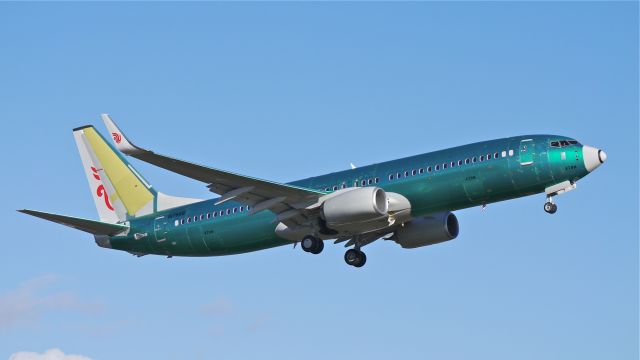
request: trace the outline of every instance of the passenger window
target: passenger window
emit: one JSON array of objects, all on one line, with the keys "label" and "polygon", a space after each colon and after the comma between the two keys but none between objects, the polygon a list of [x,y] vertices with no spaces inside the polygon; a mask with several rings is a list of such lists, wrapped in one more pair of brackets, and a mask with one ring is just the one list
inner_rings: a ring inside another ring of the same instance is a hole
[{"label": "passenger window", "polygon": [[404,173],[404,177],[408,177],[409,175],[409,171],[405,171]]},{"label": "passenger window", "polygon": [[226,215],[230,215],[231,211],[231,209],[226,209]]},{"label": "passenger window", "polygon": [[191,222],[191,218],[189,217],[188,217],[186,222],[189,223]]},{"label": "passenger window", "polygon": [[415,176],[417,174],[417,170],[413,169],[415,170],[412,170],[412,176]]},{"label": "passenger window", "polygon": [[481,155],[479,158],[480,163],[481,162],[484,161],[484,155]]},{"label": "passenger window", "polygon": [[511,148],[509,151],[509,156],[513,156],[514,154],[514,152]]},{"label": "passenger window", "polygon": [[237,209],[235,206],[232,210],[232,213],[235,214],[237,210]]},{"label": "passenger window", "polygon": [[204,214],[201,214],[200,216],[200,220],[204,220]]},{"label": "passenger window", "polygon": [[215,210],[212,214],[212,218],[215,218],[217,214],[217,213]]},{"label": "passenger window", "polygon": [[368,185],[370,185],[374,182],[373,181],[372,179],[368,179],[367,182]]},{"label": "passenger window", "polygon": [[435,166],[435,171],[439,171],[440,167],[440,165],[439,164]]},{"label": "passenger window", "polygon": [[335,191],[339,188],[337,186],[333,186],[333,191]]},{"label": "passenger window", "polygon": [[390,181],[394,179],[394,174],[390,174],[389,177],[389,179]]},{"label": "passenger window", "polygon": [[453,167],[451,168],[455,167],[455,161],[451,161],[450,163],[450,167]]},{"label": "passenger window", "polygon": [[443,170],[448,168],[446,167],[448,166],[447,163],[444,163],[442,166]]},{"label": "passenger window", "polygon": [[211,215],[212,214],[208,213],[207,212],[206,217],[207,220],[210,219]]},{"label": "passenger window", "polygon": [[476,163],[477,159],[475,156],[471,158],[471,162],[474,163]]},{"label": "passenger window", "polygon": [[494,152],[493,158],[496,159],[499,157],[499,153],[497,151],[495,154]]},{"label": "passenger window", "polygon": [[506,157],[506,153],[507,155],[506,151],[502,151],[501,155],[502,153],[502,157]]},{"label": "passenger window", "polygon": [[365,186],[366,184],[366,180],[362,180],[361,182],[361,186]]},{"label": "passenger window", "polygon": [[423,174],[424,172],[424,168],[420,168],[419,170],[419,174]]},{"label": "passenger window", "polygon": [[403,176],[402,175],[401,173],[397,173],[396,176],[397,179],[399,179]]},{"label": "passenger window", "polygon": [[427,167],[427,172],[431,173],[430,172],[432,171],[432,167],[430,166]]},{"label": "passenger window", "polygon": [[462,160],[458,160],[458,166],[462,166],[463,162]]},{"label": "passenger window", "polygon": [[374,177],[374,182],[375,184],[379,183],[379,179],[377,176],[375,179]]},{"label": "passenger window", "polygon": [[465,159],[465,164],[469,164],[470,163],[470,159],[468,158]]},{"label": "passenger window", "polygon": [[486,158],[487,160],[491,160],[492,155],[491,154],[487,154]]},{"label": "passenger window", "polygon": [[342,189],[345,189],[346,187],[346,183],[343,182],[341,186]]}]

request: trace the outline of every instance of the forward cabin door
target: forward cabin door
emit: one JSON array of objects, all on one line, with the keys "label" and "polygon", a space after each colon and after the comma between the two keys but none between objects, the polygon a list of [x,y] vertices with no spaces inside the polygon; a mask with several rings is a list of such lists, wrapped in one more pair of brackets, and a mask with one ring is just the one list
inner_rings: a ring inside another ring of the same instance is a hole
[{"label": "forward cabin door", "polygon": [[528,139],[524,140],[521,140],[519,150],[519,157],[520,165],[523,166],[533,165],[534,161],[534,143],[532,139]]}]

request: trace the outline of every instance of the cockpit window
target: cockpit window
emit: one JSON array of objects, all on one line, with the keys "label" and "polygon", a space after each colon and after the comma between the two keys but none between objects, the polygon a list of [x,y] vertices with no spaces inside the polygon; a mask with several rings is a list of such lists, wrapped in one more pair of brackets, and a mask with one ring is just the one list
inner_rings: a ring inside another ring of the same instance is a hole
[{"label": "cockpit window", "polygon": [[574,145],[578,143],[576,140],[561,140],[559,141],[551,141],[550,144],[551,147],[566,147],[570,145]]}]

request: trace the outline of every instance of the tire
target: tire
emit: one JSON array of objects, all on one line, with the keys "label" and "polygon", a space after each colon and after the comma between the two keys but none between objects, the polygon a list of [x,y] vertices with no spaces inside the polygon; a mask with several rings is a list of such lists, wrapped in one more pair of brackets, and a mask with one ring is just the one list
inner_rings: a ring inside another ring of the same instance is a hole
[{"label": "tire", "polygon": [[554,204],[550,202],[546,202],[544,205],[544,211],[550,214],[554,213],[557,209],[557,206]]},{"label": "tire", "polygon": [[366,261],[366,255],[364,252],[360,251],[359,250],[360,259],[358,263],[353,265],[354,266],[358,268],[359,268],[365,265]]},{"label": "tire", "polygon": [[306,252],[313,252],[313,251],[317,245],[317,240],[314,236],[308,235],[303,238],[301,242],[301,248]]},{"label": "tire", "polygon": [[324,247],[324,241],[320,239],[316,238],[315,237],[316,244],[315,244],[313,249],[310,252],[313,254],[319,254],[323,251]]}]

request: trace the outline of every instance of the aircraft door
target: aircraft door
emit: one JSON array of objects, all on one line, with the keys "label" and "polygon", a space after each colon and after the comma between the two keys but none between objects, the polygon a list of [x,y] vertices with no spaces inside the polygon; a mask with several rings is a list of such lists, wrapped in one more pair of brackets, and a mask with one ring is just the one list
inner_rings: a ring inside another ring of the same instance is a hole
[{"label": "aircraft door", "polygon": [[519,155],[520,166],[532,165],[534,162],[534,153],[535,151],[534,146],[534,142],[532,139],[520,140]]},{"label": "aircraft door", "polygon": [[167,218],[165,216],[161,216],[161,217],[156,218],[154,222],[154,230],[156,241],[156,242],[161,243],[166,241],[167,239],[167,235],[168,229],[167,231],[168,222]]}]

